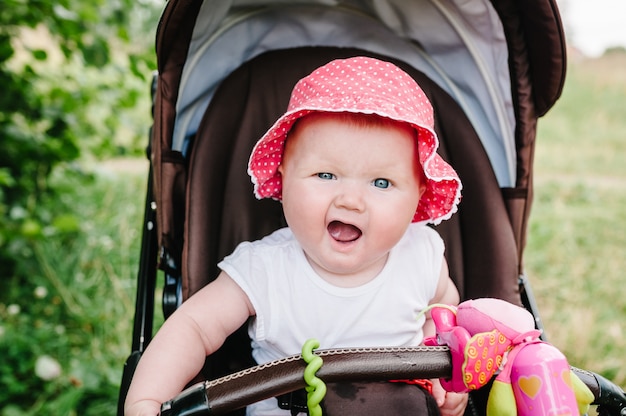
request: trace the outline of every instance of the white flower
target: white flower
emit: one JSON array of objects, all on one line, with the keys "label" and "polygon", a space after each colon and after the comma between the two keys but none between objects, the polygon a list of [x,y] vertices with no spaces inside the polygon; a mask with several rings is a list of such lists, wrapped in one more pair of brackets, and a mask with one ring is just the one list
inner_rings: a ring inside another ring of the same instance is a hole
[{"label": "white flower", "polygon": [[34,291],[34,296],[39,299],[42,299],[46,297],[48,293],[47,289],[45,287],[41,286],[37,286]]},{"label": "white flower", "polygon": [[59,363],[53,358],[47,355],[42,355],[37,358],[35,365],[35,374],[43,380],[48,381],[56,378],[61,375],[61,367]]},{"label": "white flower", "polygon": [[7,306],[7,312],[10,316],[14,316],[19,314],[21,310],[20,306],[16,304],[11,304]]}]

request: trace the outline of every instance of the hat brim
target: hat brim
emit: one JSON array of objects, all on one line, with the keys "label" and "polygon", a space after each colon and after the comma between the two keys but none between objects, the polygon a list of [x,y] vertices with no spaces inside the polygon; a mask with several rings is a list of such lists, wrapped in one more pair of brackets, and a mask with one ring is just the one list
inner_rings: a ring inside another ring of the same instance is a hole
[{"label": "hat brim", "polygon": [[321,109],[317,108],[300,108],[287,112],[281,117],[274,124],[256,144],[249,159],[248,172],[254,185],[254,194],[258,199],[269,198],[281,201],[282,195],[282,179],[278,170],[282,160],[285,143],[289,132],[297,120],[313,112],[340,113],[344,112],[375,115],[408,124],[418,132],[418,159],[427,182],[425,192],[421,197],[412,221],[437,224],[444,220],[448,219],[457,211],[461,196],[462,184],[455,170],[436,153],[439,143],[436,133],[430,127],[417,124],[411,120],[399,119],[397,114],[393,115],[380,111],[356,111],[352,108]]}]

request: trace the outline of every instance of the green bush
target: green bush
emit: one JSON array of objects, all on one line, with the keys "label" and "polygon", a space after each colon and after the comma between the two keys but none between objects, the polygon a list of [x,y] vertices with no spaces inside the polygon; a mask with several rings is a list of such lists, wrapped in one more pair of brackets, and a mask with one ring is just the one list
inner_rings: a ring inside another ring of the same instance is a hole
[{"label": "green bush", "polygon": [[137,123],[137,108],[142,107],[140,114],[149,117],[148,79],[154,66],[152,43],[159,5],[146,1],[120,0],[113,2],[102,0],[86,2],[75,0],[9,0],[3,3],[0,15],[0,83],[3,89],[0,99],[0,134],[3,150],[0,154],[0,263],[5,274],[13,275],[19,262],[29,251],[25,248],[31,240],[43,237],[44,228],[55,226],[42,204],[42,196],[50,191],[48,176],[59,162],[75,160],[84,152],[98,156],[140,152],[145,139],[145,123]]},{"label": "green bush", "polygon": [[86,2],[78,0],[4,0],[0,12],[0,134],[2,142],[0,157],[0,268],[3,273],[0,285],[0,415],[56,414],[113,414],[119,380],[117,366],[123,361],[118,333],[128,336],[129,328],[110,327],[109,316],[120,316],[129,309],[94,308],[94,302],[105,300],[104,293],[114,296],[124,293],[125,286],[107,279],[117,266],[94,262],[86,251],[106,259],[101,243],[112,249],[114,236],[105,237],[84,212],[102,203],[101,196],[87,191],[95,185],[96,178],[77,169],[71,162],[125,154],[140,154],[145,146],[150,110],[149,85],[154,63],[153,39],[161,3],[149,0],[97,0]]},{"label": "green bush", "polygon": [[106,175],[85,173],[62,164],[55,169],[49,180],[52,187],[59,192],[45,198],[45,204],[54,216],[52,220],[57,226],[42,230],[44,237],[30,242],[28,246],[32,254],[32,261],[20,263],[20,273],[0,279],[0,385],[0,416],[53,414],[58,415],[102,415],[115,413],[123,363],[130,350],[134,293],[133,281],[137,270],[141,226],[142,192],[145,187],[145,177],[113,178]]}]

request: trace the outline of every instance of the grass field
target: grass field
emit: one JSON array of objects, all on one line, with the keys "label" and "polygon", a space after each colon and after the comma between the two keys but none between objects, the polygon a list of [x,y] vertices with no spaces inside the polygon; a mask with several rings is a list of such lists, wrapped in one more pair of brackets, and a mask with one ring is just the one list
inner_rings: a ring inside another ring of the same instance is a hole
[{"label": "grass field", "polygon": [[[33,245],[32,279],[27,282],[5,279],[7,303],[0,303],[0,350],[5,351],[0,366],[0,383],[6,386],[0,394],[0,416],[48,414],[69,415],[114,414],[123,363],[130,351],[134,301],[147,161],[104,163],[88,179],[56,178],[63,190],[53,208],[54,214],[76,231],[62,238],[50,237]],[[616,55],[597,60],[571,63],[563,97],[539,124],[535,171],[536,192],[525,256],[526,269],[536,295],[549,340],[565,353],[573,365],[598,372],[626,387],[624,351],[626,347],[626,301],[622,287],[626,265],[626,83],[626,55]],[[50,358],[48,370],[56,370],[42,373],[37,365],[44,356]],[[29,391],[38,391],[34,400]]]},{"label": "grass field", "polygon": [[626,325],[626,300],[623,287],[626,264],[626,113],[626,54],[613,54],[597,60],[588,60],[571,64],[562,98],[544,119],[540,120],[536,153],[535,176],[536,199],[533,207],[528,245],[525,254],[525,264],[537,297],[549,340],[564,352],[572,364],[598,372],[622,385],[626,385]]},{"label": "grass field", "polygon": [[145,178],[137,173],[108,170],[91,174],[69,169],[52,178],[60,192],[49,205],[52,221],[65,231],[57,235],[54,230],[44,230],[46,238],[35,241],[23,253],[31,259],[22,266],[29,277],[25,282],[10,276],[3,276],[0,303],[0,383],[0,416],[68,415],[114,415],[123,364],[130,351],[135,294],[135,279],[138,261]]}]

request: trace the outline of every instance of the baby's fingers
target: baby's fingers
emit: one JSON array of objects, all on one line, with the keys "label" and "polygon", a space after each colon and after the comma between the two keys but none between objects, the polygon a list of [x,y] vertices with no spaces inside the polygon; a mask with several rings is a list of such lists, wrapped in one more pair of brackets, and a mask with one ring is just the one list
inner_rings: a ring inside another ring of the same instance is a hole
[{"label": "baby's fingers", "polygon": [[437,406],[441,408],[444,404],[446,400],[446,395],[447,393],[445,389],[441,386],[441,384],[438,379],[433,379],[432,382],[432,394],[435,399]]},{"label": "baby's fingers", "polygon": [[464,412],[467,405],[468,399],[468,394],[464,393],[455,393],[447,392],[445,398],[445,402],[440,408],[442,416],[461,416]]}]

